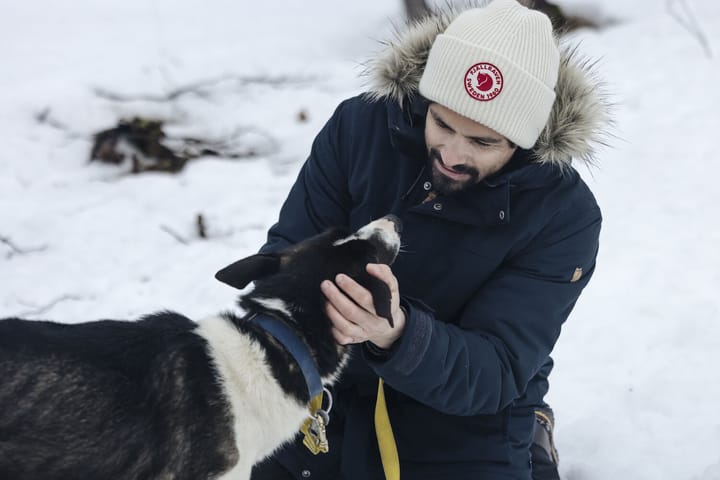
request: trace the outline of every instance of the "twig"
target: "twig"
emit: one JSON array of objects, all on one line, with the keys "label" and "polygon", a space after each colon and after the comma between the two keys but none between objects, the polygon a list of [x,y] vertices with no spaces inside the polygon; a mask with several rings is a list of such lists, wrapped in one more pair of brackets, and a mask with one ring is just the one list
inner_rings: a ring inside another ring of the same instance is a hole
[{"label": "twig", "polygon": [[184,245],[189,245],[189,242],[177,233],[167,226],[161,224],[160,228],[171,236],[180,243]]},{"label": "twig", "polygon": [[[276,138],[265,131],[256,127],[248,126],[250,127],[240,127],[226,139],[221,139],[209,140],[191,137],[176,137],[170,136],[166,137],[167,142],[173,146],[174,151],[184,157],[191,159],[209,155],[233,159],[251,158],[260,155],[270,155],[275,153],[280,150],[280,145]],[[260,150],[250,147],[240,151],[235,144],[243,134],[254,134],[265,139],[267,147]]]},{"label": "twig", "polygon": [[207,238],[207,235],[205,221],[204,217],[200,212],[196,217],[196,223],[199,237],[205,239]]},{"label": "twig", "polygon": [[31,315],[36,315],[45,313],[58,304],[62,302],[71,300],[78,301],[82,299],[81,297],[73,295],[64,295],[53,300],[47,304],[36,308],[32,310],[28,310],[20,313],[16,316],[21,317]]},{"label": "twig", "polygon": [[123,95],[98,87],[94,89],[94,93],[99,96],[108,100],[121,102],[134,101],[165,102],[171,101],[188,94],[194,94],[200,97],[206,97],[207,93],[203,92],[204,88],[222,83],[230,80],[234,80],[241,86],[252,84],[262,84],[276,86],[287,84],[296,84],[313,81],[313,78],[306,78],[294,79],[290,77],[266,77],[262,76],[248,77],[239,77],[231,75],[225,75],[212,79],[203,80],[173,89],[166,94],[158,95],[139,94],[133,95]]},{"label": "twig", "polygon": [[10,258],[15,255],[22,255],[36,252],[45,250],[48,247],[45,245],[38,247],[26,248],[17,246],[14,242],[11,241],[9,237],[0,236],[0,242],[8,246],[12,250],[6,256],[6,258]]},{"label": "twig", "polygon": [[[692,10],[686,0],[667,0],[666,4],[668,13],[682,26],[692,35],[696,37],[708,58],[713,58],[713,53],[706,35],[700,26],[698,21]],[[673,7],[676,3],[679,4],[683,12],[676,12]]]},{"label": "twig", "polygon": [[38,123],[49,126],[53,128],[67,133],[70,139],[90,139],[91,136],[72,131],[69,127],[58,120],[53,116],[52,116],[50,107],[47,107],[36,114],[35,118]]}]

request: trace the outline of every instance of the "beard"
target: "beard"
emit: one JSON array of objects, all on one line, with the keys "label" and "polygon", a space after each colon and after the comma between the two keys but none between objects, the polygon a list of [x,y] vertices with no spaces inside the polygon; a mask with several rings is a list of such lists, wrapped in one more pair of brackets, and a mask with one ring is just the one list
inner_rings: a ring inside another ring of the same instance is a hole
[{"label": "beard", "polygon": [[[434,190],[439,193],[444,194],[449,194],[464,190],[477,184],[480,179],[480,173],[475,167],[464,165],[447,166],[443,161],[440,152],[434,148],[430,148],[428,154],[428,160],[431,171]],[[466,176],[462,179],[454,179],[449,177],[440,170],[437,163],[442,164],[444,168]]]}]

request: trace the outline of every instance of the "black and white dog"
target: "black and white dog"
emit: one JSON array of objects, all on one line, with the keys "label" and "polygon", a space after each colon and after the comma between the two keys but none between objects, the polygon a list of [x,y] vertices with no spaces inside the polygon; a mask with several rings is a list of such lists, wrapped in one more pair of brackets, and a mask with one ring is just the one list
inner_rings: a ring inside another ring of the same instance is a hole
[{"label": "black and white dog", "polygon": [[9,480],[126,479],[248,479],[252,466],[295,435],[307,416],[311,389],[334,382],[349,353],[334,341],[319,285],[342,271],[372,291],[378,314],[390,319],[390,293],[387,285],[365,272],[366,263],[392,263],[399,249],[399,222],[393,217],[383,217],[352,233],[335,228],[276,254],[257,254],[234,263],[218,272],[215,278],[241,290],[253,281],[254,288],[240,297],[239,306],[247,313],[242,317],[227,313],[195,323],[182,315],[166,312],[152,314],[132,323],[108,320],[79,324],[63,324],[12,318],[0,320],[0,478]]}]

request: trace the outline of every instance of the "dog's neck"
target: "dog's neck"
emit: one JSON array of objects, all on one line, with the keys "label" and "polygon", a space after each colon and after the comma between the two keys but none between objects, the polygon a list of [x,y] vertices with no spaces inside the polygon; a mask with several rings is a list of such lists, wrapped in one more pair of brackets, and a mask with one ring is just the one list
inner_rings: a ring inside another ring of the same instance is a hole
[{"label": "dog's neck", "polygon": [[331,324],[325,313],[325,299],[321,295],[306,297],[299,295],[295,298],[290,299],[271,296],[260,286],[239,298],[238,304],[244,312],[253,313],[266,313],[283,321],[305,341],[314,355],[320,374],[326,383],[334,381],[340,365],[344,364],[347,353],[347,348],[337,343],[332,335]]},{"label": "dog's neck", "polygon": [[322,393],[323,389],[323,383],[317,365],[309,348],[293,328],[291,328],[285,320],[281,320],[278,316],[265,313],[253,313],[244,319],[245,322],[251,322],[261,328],[283,346],[290,356],[292,356],[298,365],[304,377],[308,390],[309,398],[313,398]]},{"label": "dog's neck", "polygon": [[247,305],[253,305],[254,308],[248,308],[248,310],[257,311],[268,311],[270,315],[278,317],[284,320],[292,318],[293,314],[290,307],[282,300],[277,298],[267,298],[250,296],[242,299],[242,302],[247,303]]}]

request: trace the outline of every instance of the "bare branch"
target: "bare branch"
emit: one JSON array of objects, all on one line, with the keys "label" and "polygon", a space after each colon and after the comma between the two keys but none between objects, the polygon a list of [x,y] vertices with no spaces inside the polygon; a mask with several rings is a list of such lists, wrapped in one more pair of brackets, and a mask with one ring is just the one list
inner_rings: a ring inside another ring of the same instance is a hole
[{"label": "bare branch", "polygon": [[[713,58],[713,53],[708,39],[705,33],[702,29],[690,6],[686,0],[667,0],[666,3],[667,10],[669,14],[673,18],[692,35],[697,39],[708,58]],[[674,8],[675,5],[679,5],[681,12],[676,11]]]},{"label": "bare branch", "polygon": [[279,86],[289,84],[299,84],[312,82],[313,78],[291,77],[284,76],[276,77],[255,76],[253,77],[240,77],[232,75],[224,75],[216,78],[203,80],[173,89],[166,94],[156,95],[141,94],[127,95],[120,94],[98,87],[94,89],[95,94],[108,100],[121,102],[134,101],[165,102],[172,101],[184,95],[192,94],[202,98],[210,96],[205,89],[227,81],[234,81],[240,86],[255,84],[261,84],[273,86]]},{"label": "bare branch", "polygon": [[31,310],[24,311],[17,314],[18,317],[24,317],[30,315],[35,315],[44,314],[58,304],[65,301],[77,301],[82,300],[82,297],[74,295],[64,295],[57,298],[45,305],[37,307]]},{"label": "bare branch", "polygon": [[196,224],[199,238],[207,239],[206,224],[204,216],[200,212],[196,217]]},{"label": "bare branch", "polygon": [[48,248],[44,245],[37,247],[20,247],[15,244],[9,237],[0,236],[0,243],[7,245],[11,251],[6,254],[6,258],[10,258],[15,255],[22,255],[42,251]]},{"label": "bare branch", "polygon": [[171,236],[180,243],[184,245],[188,245],[189,243],[188,241],[169,227],[165,225],[161,225],[160,228]]},{"label": "bare branch", "polygon": [[[267,156],[277,153],[280,149],[279,141],[267,132],[257,127],[248,126],[238,128],[225,139],[203,139],[191,137],[181,137],[167,136],[166,140],[178,154],[188,159],[193,159],[204,156],[214,156],[232,159],[252,158],[260,155]],[[264,148],[250,147],[245,147],[239,143],[242,135],[253,134],[264,139]]]},{"label": "bare branch", "polygon": [[90,139],[91,136],[72,131],[68,126],[58,120],[52,115],[50,107],[47,107],[35,115],[35,120],[39,123],[67,133],[68,137],[71,139]]}]

